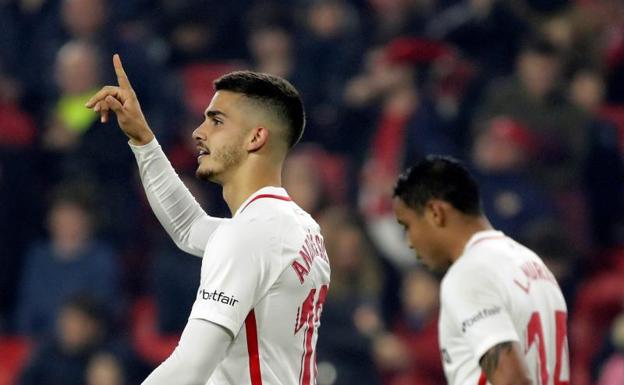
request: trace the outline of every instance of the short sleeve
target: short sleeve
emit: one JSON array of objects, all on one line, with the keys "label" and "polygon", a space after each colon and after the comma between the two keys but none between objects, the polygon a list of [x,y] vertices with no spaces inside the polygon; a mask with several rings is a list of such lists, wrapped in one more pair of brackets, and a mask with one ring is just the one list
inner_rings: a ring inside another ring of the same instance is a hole
[{"label": "short sleeve", "polygon": [[203,260],[201,281],[189,319],[202,319],[213,322],[226,328],[235,336],[238,334],[247,316],[259,299],[263,297],[270,288],[272,273],[278,269],[278,259],[269,257],[275,256],[276,238],[267,231],[263,231],[256,226],[247,226],[232,222],[220,227],[209,244]]},{"label": "short sleeve", "polygon": [[519,341],[519,338],[504,300],[504,290],[497,286],[494,275],[483,269],[475,266],[471,269],[463,269],[459,271],[454,271],[443,280],[441,291],[442,309],[448,316],[449,321],[457,327],[476,358],[480,359],[490,348],[500,343],[508,341]]}]

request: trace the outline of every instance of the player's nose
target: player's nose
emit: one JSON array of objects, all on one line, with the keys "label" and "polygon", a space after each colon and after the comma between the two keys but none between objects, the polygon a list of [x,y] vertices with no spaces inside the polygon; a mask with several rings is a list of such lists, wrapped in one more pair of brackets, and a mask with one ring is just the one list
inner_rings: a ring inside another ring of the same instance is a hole
[{"label": "player's nose", "polygon": [[202,127],[200,124],[192,133],[192,138],[196,141],[202,141],[206,140],[206,135],[204,131],[203,132]]}]

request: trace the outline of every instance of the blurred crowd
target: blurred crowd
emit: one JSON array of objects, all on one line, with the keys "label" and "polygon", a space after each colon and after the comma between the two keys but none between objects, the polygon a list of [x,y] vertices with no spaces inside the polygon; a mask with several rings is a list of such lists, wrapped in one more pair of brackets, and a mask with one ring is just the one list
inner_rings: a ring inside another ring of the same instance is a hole
[{"label": "blurred crowd", "polygon": [[485,211],[494,226],[539,252],[559,280],[569,305],[568,330],[573,385],[616,385],[624,382],[624,0],[0,0],[0,385],[117,385],[137,383],[172,351],[189,314],[199,278],[200,260],[177,250],[150,212],[125,138],[114,122],[105,125],[83,104],[101,85],[114,83],[111,54],[120,53],[147,118],[177,171],[208,213],[229,216],[218,187],[195,181],[196,152],[191,137],[213,93],[212,80],[235,69],[251,69],[286,77],[301,91],[307,110],[307,128],[302,141],[288,160],[282,179],[292,198],[320,222],[332,265],[332,283],[324,309],[318,349],[318,385],[444,385],[437,340],[439,277],[423,269],[408,248],[392,214],[392,188],[398,172],[428,153],[452,154],[467,163],[481,186]]}]

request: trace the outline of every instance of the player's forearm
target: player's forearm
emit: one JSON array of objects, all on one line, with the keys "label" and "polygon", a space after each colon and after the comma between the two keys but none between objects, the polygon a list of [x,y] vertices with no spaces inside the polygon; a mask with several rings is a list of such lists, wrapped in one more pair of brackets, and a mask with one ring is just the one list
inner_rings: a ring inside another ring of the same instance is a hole
[{"label": "player's forearm", "polygon": [[480,364],[489,382],[493,385],[533,385],[520,348],[517,342],[503,342],[489,349],[480,360]]},{"label": "player's forearm", "polygon": [[142,385],[204,385],[208,380],[225,355],[226,350],[231,342],[231,335],[223,328],[208,321],[197,319],[191,319],[186,326],[179,343],[173,354],[149,375]]},{"label": "player's forearm", "polygon": [[131,146],[136,158],[142,183],[152,210],[162,225],[177,245],[183,250],[194,255],[202,256],[205,244],[211,232],[218,227],[222,219],[209,217],[203,210],[180,179],[162,150],[155,139],[144,146]]}]

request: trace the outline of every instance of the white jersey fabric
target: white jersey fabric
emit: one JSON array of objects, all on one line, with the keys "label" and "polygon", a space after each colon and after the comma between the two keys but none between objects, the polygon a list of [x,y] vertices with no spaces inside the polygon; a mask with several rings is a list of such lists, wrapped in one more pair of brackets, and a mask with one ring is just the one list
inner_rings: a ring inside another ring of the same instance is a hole
[{"label": "white jersey fabric", "polygon": [[441,306],[439,324],[439,337],[445,374],[450,385],[484,385],[488,382],[479,365],[479,360],[489,349],[502,342],[517,341],[524,352],[533,383],[537,385],[569,385],[569,361],[566,322],[566,303],[556,280],[540,258],[532,251],[498,231],[484,231],[475,234],[466,245],[463,254],[450,268],[441,283]]},{"label": "white jersey fabric", "polygon": [[233,337],[225,356],[208,381],[209,385],[245,384],[258,385],[315,384],[316,356],[315,349],[322,307],[330,281],[330,267],[319,225],[290,199],[282,187],[265,187],[248,197],[231,219],[210,218],[199,206],[176,174],[156,140],[144,146],[131,146],[137,160],[142,181],[151,206],[159,220],[178,246],[189,253],[203,257],[199,288],[189,319],[210,321],[227,329]]}]

